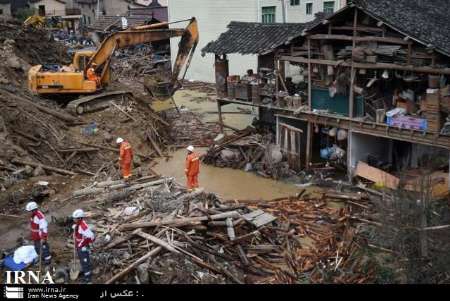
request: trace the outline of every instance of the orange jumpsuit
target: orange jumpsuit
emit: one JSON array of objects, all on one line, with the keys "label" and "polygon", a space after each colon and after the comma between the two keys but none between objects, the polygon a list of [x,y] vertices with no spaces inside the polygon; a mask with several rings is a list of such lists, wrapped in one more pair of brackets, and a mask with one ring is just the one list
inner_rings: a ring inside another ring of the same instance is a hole
[{"label": "orange jumpsuit", "polygon": [[199,167],[200,163],[198,154],[194,153],[190,153],[186,158],[186,164],[185,171],[187,179],[187,188],[189,189],[198,188],[199,186],[198,181]]},{"label": "orange jumpsuit", "polygon": [[92,67],[87,70],[87,76],[88,80],[93,81],[95,81],[97,86],[101,85],[100,84],[100,78],[97,76],[93,67]]},{"label": "orange jumpsuit", "polygon": [[131,175],[131,164],[133,160],[133,152],[130,144],[126,141],[125,141],[121,143],[120,148],[120,165],[123,178],[126,179],[130,177]]}]

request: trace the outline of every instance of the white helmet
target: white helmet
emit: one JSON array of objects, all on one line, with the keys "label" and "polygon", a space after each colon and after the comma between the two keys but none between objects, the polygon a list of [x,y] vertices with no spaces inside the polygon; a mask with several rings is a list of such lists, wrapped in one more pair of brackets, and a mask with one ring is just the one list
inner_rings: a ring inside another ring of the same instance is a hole
[{"label": "white helmet", "polygon": [[26,207],[26,211],[30,211],[34,210],[38,208],[38,206],[36,202],[32,201],[32,202],[27,203]]},{"label": "white helmet", "polygon": [[119,144],[123,142],[125,140],[123,138],[119,137],[116,139],[116,143]]},{"label": "white helmet", "polygon": [[73,218],[81,218],[85,217],[85,214],[83,210],[82,209],[78,209],[74,211],[72,215]]},{"label": "white helmet", "polygon": [[191,152],[195,151],[194,150],[194,146],[190,145],[186,148],[186,149]]}]

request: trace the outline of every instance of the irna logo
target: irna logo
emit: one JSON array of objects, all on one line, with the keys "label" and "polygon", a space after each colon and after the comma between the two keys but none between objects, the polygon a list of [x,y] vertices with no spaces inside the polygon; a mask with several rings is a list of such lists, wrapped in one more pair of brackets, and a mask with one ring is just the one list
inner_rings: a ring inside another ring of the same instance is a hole
[{"label": "irna logo", "polygon": [[55,284],[49,271],[45,273],[41,273],[40,271],[6,271],[6,284]]}]

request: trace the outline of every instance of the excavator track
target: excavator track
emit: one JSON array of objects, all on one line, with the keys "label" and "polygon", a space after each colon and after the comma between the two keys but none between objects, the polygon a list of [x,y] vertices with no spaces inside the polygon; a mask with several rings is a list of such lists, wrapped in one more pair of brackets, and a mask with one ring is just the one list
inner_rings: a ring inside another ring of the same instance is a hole
[{"label": "excavator track", "polygon": [[77,115],[82,115],[82,114],[95,111],[109,107],[110,98],[113,98],[119,96],[132,96],[132,93],[128,91],[112,91],[110,92],[106,92],[98,94],[82,97],[70,102],[65,109],[72,114]]}]

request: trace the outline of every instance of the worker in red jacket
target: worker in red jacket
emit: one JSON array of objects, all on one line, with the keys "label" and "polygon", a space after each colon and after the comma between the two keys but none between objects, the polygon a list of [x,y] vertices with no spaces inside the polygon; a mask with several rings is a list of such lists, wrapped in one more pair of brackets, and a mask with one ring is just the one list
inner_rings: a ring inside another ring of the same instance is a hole
[{"label": "worker in red jacket", "polygon": [[85,215],[84,211],[82,209],[78,209],[73,212],[72,216],[74,220],[75,224],[73,225],[74,233],[74,240],[76,250],[79,258],[82,271],[84,278],[84,282],[90,283],[92,278],[92,267],[90,259],[90,247],[94,240],[95,240],[95,236],[87,224],[84,219]]},{"label": "worker in red jacket", "polygon": [[[51,260],[51,256],[47,240],[48,236],[48,223],[43,213],[39,210],[36,202],[30,201],[26,206],[26,211],[31,212],[30,222],[31,232],[31,239],[33,240],[35,248],[37,254],[43,258],[45,264],[50,264]],[[42,249],[42,254],[40,253]]]},{"label": "worker in red jacket", "polygon": [[117,144],[120,145],[120,151],[119,162],[122,174],[123,177],[125,181],[128,181],[131,176],[131,165],[133,161],[133,153],[131,145],[126,141],[124,141],[124,139],[119,137],[116,141]]},{"label": "worker in red jacket", "polygon": [[194,152],[194,147],[191,145],[187,147],[187,149],[188,153],[186,158],[185,171],[186,176],[187,180],[187,187],[190,191],[194,189],[199,187],[198,180],[200,162],[199,158],[200,159],[198,154]]}]

